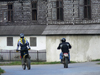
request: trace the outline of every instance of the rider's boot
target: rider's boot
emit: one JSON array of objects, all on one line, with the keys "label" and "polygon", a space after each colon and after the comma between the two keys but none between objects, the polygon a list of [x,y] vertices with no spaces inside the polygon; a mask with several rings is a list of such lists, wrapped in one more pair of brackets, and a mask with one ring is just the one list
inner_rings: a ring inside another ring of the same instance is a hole
[{"label": "rider's boot", "polygon": [[64,62],[64,60],[62,58],[61,61],[62,65]]},{"label": "rider's boot", "polygon": [[68,60],[70,64],[70,59],[68,59]]}]

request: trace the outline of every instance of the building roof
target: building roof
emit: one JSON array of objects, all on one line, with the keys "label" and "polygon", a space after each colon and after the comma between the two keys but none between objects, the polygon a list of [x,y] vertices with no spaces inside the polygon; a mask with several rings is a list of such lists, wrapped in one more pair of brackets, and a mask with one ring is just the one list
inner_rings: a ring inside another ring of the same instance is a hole
[{"label": "building roof", "polygon": [[27,36],[33,36],[36,35],[34,36],[39,35],[62,35],[69,34],[67,35],[73,34],[71,35],[80,34],[78,35],[83,34],[100,34],[100,24],[95,24],[97,25],[38,25],[24,26],[0,26],[0,36],[19,36],[20,33],[23,33]]},{"label": "building roof", "polygon": [[58,35],[61,34],[59,35],[70,34],[100,34],[100,24],[95,24],[97,25],[93,24],[95,25],[49,25],[47,26],[42,34],[45,35]]},{"label": "building roof", "polygon": [[46,26],[47,25],[33,25],[31,26],[0,26],[0,36],[16,36],[20,34],[21,33],[23,33],[28,36],[29,34],[29,36],[34,35],[41,35],[44,30]]}]

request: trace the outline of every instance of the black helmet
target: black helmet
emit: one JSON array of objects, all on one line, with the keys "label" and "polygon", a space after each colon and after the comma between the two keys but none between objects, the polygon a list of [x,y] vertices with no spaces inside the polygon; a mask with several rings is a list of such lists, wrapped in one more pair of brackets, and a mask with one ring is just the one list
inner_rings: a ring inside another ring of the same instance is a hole
[{"label": "black helmet", "polygon": [[22,32],[20,35],[20,38],[24,38],[24,34]]},{"label": "black helmet", "polygon": [[66,42],[66,39],[64,38],[61,39],[62,42]]}]

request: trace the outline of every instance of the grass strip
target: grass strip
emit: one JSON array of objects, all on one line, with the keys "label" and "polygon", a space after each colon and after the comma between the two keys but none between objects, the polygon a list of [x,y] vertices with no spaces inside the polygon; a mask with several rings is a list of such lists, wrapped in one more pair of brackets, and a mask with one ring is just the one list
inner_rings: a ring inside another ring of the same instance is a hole
[{"label": "grass strip", "polygon": [[[61,64],[60,61],[58,62],[31,62],[31,65],[35,65],[48,64]],[[12,61],[14,62],[6,63],[0,63],[1,66],[6,65],[21,65],[21,61]],[[77,62],[71,61],[71,63],[75,63]]]},{"label": "grass strip", "polygon": [[96,60],[91,60],[94,61],[100,61],[100,59],[94,59]]},{"label": "grass strip", "polygon": [[100,66],[100,63],[96,63],[99,64]]},{"label": "grass strip", "polygon": [[[91,60],[94,61],[100,61],[100,59],[95,59],[97,60]],[[96,63],[99,65],[100,65],[100,63]]]}]

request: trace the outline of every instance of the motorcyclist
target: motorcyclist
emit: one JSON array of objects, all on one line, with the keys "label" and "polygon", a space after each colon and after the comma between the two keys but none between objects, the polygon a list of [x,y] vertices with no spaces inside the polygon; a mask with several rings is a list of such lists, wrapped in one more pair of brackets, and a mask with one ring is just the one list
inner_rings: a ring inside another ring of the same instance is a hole
[{"label": "motorcyclist", "polygon": [[[24,52],[28,54],[29,54],[28,51],[29,50],[30,50],[29,42],[25,39],[27,38],[24,38],[24,34],[22,32],[20,35],[20,39],[19,39],[17,44],[17,48],[16,53],[18,50],[20,45],[20,51],[21,49],[20,53],[21,53],[22,64],[24,64],[24,62],[23,58]],[[24,50],[24,51],[23,52],[23,50]]]},{"label": "motorcyclist", "polygon": [[60,54],[60,58],[62,63],[63,57],[63,53],[68,53],[69,59],[69,63],[70,61],[70,56],[69,49],[71,49],[71,47],[72,47],[68,41],[67,43],[65,38],[63,38],[62,37],[61,42],[57,48],[57,49],[61,49],[62,51]]}]

